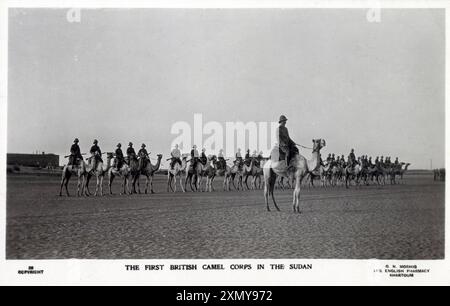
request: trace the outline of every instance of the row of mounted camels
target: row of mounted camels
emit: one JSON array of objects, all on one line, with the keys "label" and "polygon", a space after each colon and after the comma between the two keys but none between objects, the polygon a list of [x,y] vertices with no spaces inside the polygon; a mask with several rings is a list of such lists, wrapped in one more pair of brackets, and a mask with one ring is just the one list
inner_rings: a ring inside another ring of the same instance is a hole
[{"label": "row of mounted camels", "polygon": [[[100,162],[95,164],[92,157],[87,159],[87,162],[81,159],[79,165],[68,165],[64,166],[60,188],[60,196],[62,196],[63,188],[65,188],[67,196],[69,196],[68,185],[70,178],[74,175],[78,178],[77,189],[77,196],[84,195],[90,196],[89,183],[93,176],[96,178],[96,187],[94,195],[103,195],[103,181],[105,176],[108,175],[109,179],[108,185],[110,194],[112,193],[111,185],[116,177],[122,178],[122,185],[120,194],[127,194],[136,193],[136,183],[140,194],[139,179],[141,175],[145,176],[146,180],[144,193],[154,193],[153,186],[153,180],[154,174],[160,169],[162,154],[157,155],[157,161],[154,166],[149,160],[146,164],[139,161],[139,159],[131,159],[129,165],[124,163],[119,170],[112,166],[112,161],[114,157],[113,153],[106,153],[106,163]],[[131,190],[129,185],[131,180]]]},{"label": "row of mounted camels", "polygon": [[[215,155],[208,156],[205,165],[199,162],[193,168],[193,161],[183,157],[181,163],[175,163],[174,168],[167,170],[167,192],[176,192],[178,183],[182,192],[186,192],[189,185],[191,191],[214,191],[213,183],[216,177],[223,177],[223,191],[230,191],[232,185],[235,190],[254,189],[261,189],[264,185],[264,195],[267,208],[269,210],[268,198],[271,196],[276,209],[279,210],[273,194],[275,188],[293,188],[293,210],[299,213],[300,189],[305,183],[312,187],[315,180],[319,180],[323,187],[332,186],[348,186],[353,183],[357,186],[362,184],[368,185],[370,180],[384,186],[386,179],[390,179],[391,184],[396,184],[396,175],[403,179],[403,175],[410,164],[402,163],[398,166],[382,167],[363,167],[358,164],[353,167],[329,166],[322,165],[320,161],[320,151],[327,143],[322,139],[314,139],[311,159],[307,159],[300,154],[294,155],[288,168],[285,160],[259,159],[254,158],[240,166],[234,162],[232,166],[226,164],[225,168],[219,167],[219,163]],[[79,165],[75,166],[68,165],[64,166],[60,189],[61,196],[64,188],[69,197],[68,184],[70,178],[75,175],[78,179],[77,195],[90,195],[89,183],[92,178],[96,177],[96,186],[94,195],[103,195],[103,183],[105,176],[108,176],[109,193],[113,195],[112,184],[115,178],[121,179],[121,185],[120,194],[140,193],[139,179],[142,174],[146,179],[144,193],[154,193],[153,186],[154,175],[161,167],[162,154],[158,154],[155,166],[149,160],[146,165],[138,159],[132,159],[129,164],[124,163],[120,169],[113,166],[114,153],[106,153],[106,163],[100,162],[94,166],[93,159],[81,160]],[[272,151],[279,150],[277,146]]]}]

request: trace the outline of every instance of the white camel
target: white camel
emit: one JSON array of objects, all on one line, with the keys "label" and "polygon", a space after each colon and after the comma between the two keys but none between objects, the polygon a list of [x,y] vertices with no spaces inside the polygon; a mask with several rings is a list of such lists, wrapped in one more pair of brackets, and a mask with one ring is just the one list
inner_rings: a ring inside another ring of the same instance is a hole
[{"label": "white camel", "polygon": [[273,194],[277,175],[288,178],[293,176],[295,179],[295,186],[293,194],[293,211],[300,213],[299,203],[300,205],[300,189],[302,181],[306,174],[315,170],[320,166],[320,151],[326,144],[325,140],[321,139],[312,139],[313,145],[312,158],[308,160],[298,153],[293,155],[288,168],[285,160],[278,161],[279,148],[277,146],[272,150],[271,159],[265,164],[263,169],[265,185],[264,190],[265,203],[268,211],[270,211],[268,199],[269,195],[271,195],[275,207],[279,212],[279,208],[277,205]]}]

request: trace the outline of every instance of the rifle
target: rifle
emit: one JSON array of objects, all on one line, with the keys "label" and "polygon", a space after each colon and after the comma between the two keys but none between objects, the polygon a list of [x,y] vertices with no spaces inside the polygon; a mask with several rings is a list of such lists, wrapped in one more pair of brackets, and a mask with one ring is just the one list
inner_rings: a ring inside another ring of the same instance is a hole
[{"label": "rifle", "polygon": [[[64,156],[64,158],[68,158],[73,155],[72,154]],[[86,155],[86,153],[81,153],[81,155]]]}]

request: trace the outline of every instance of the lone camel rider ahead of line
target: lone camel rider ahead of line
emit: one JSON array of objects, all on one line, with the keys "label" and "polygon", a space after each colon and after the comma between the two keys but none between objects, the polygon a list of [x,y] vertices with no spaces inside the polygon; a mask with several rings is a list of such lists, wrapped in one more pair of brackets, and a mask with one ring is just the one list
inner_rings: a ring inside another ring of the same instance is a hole
[{"label": "lone camel rider ahead of line", "polygon": [[288,130],[286,127],[286,123],[288,119],[283,115],[281,115],[279,119],[279,126],[276,131],[276,135],[279,146],[280,153],[283,152],[286,154],[286,159],[288,168],[290,167],[289,164],[293,155],[300,153],[297,147],[295,142],[291,139],[289,135]]},{"label": "lone camel rider ahead of line", "polygon": [[121,147],[121,143],[118,143],[115,152],[115,158],[116,156],[115,163],[115,168],[118,172],[122,166],[124,162],[124,156]]},{"label": "lone camel rider ahead of line", "polygon": [[68,165],[78,165],[80,160],[82,160],[82,157],[80,148],[78,144],[79,143],[79,139],[77,138],[75,138],[73,143],[70,149],[70,153]]},{"label": "lone camel rider ahead of line", "polygon": [[94,157],[94,170],[97,166],[98,162],[103,162],[102,157],[101,158],[102,154],[100,147],[98,145],[98,141],[96,138],[93,142],[93,145],[90,150],[91,155]]}]

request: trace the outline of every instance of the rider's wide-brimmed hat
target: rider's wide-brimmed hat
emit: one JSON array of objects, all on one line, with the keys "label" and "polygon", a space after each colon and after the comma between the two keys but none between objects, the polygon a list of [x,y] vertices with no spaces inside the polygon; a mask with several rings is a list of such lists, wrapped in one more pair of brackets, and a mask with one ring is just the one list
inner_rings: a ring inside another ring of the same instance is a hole
[{"label": "rider's wide-brimmed hat", "polygon": [[146,145],[144,144],[142,144],[142,147],[146,147]]},{"label": "rider's wide-brimmed hat", "polygon": [[96,139],[95,138],[93,142],[94,144],[98,143],[98,140]]},{"label": "rider's wide-brimmed hat", "polygon": [[79,140],[80,139],[76,138],[75,137],[74,142],[79,142]]},{"label": "rider's wide-brimmed hat", "polygon": [[279,123],[286,122],[288,120],[286,116],[282,115],[281,115],[279,119]]},{"label": "rider's wide-brimmed hat", "polygon": [[118,142],[117,147],[121,147],[121,143],[119,143]]},{"label": "rider's wide-brimmed hat", "polygon": [[130,141],[128,145],[131,146],[134,144],[131,142]]}]

